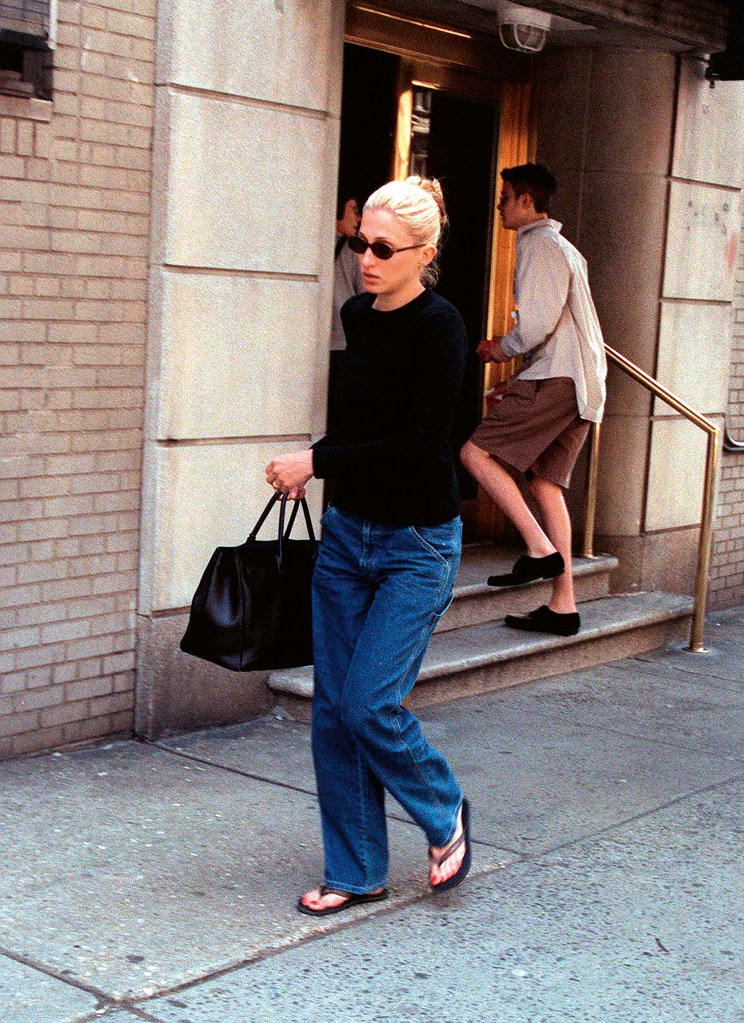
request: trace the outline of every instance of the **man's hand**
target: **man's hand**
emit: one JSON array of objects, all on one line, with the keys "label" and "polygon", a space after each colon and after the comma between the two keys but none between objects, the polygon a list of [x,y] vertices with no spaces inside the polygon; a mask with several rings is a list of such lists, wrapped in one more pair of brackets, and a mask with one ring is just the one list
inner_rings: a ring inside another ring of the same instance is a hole
[{"label": "man's hand", "polygon": [[497,362],[497,363],[509,361],[511,357],[505,354],[501,343],[502,337],[493,337],[495,338],[482,340],[478,346],[477,353],[483,362]]},{"label": "man's hand", "polygon": [[510,382],[506,381],[496,385],[484,394],[486,407],[489,411],[494,408],[497,403],[501,400],[508,390]]},{"label": "man's hand", "polygon": [[273,459],[266,468],[266,480],[276,490],[287,495],[290,500],[298,500],[304,497],[306,492],[305,486],[313,474],[313,452],[311,448],[304,451],[286,453]]}]

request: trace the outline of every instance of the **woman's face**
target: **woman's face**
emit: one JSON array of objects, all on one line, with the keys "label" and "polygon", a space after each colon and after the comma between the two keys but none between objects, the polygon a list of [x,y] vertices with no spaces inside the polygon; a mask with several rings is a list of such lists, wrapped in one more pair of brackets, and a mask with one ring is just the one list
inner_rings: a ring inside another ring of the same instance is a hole
[{"label": "woman's face", "polygon": [[434,246],[429,245],[406,248],[416,244],[409,231],[394,213],[388,210],[379,209],[364,211],[358,236],[371,243],[378,241],[384,242],[396,250],[403,249],[408,251],[397,251],[390,259],[384,260],[375,256],[369,247],[359,258],[365,290],[373,294],[390,296],[406,290],[419,281],[421,271],[434,257],[436,250]]}]

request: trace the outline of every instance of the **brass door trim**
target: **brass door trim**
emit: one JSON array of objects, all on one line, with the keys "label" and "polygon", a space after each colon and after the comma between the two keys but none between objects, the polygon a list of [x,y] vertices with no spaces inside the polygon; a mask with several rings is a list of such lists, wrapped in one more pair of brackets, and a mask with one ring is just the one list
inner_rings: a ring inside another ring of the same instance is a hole
[{"label": "brass door trim", "polygon": [[465,68],[491,78],[524,80],[529,74],[529,63],[523,56],[503,47],[497,35],[457,29],[444,23],[412,18],[375,7],[374,3],[359,0],[348,5],[346,17],[345,41],[382,50],[412,59],[424,58],[429,62],[452,68]]}]

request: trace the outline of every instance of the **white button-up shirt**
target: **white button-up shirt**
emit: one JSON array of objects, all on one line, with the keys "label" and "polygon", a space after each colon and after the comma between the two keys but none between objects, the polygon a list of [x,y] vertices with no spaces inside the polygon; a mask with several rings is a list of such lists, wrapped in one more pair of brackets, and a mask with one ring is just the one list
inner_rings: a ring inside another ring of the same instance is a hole
[{"label": "white button-up shirt", "polygon": [[579,251],[561,235],[562,224],[546,217],[518,229],[516,251],[515,296],[518,310],[517,324],[502,340],[503,351],[510,357],[525,355],[525,367],[519,374],[520,379],[572,378],[575,384],[579,416],[590,421],[601,422],[605,401],[607,368],[603,337],[589,287],[586,261]]},{"label": "white button-up shirt", "polygon": [[330,345],[330,351],[345,350],[346,346],[346,341],[340,317],[340,309],[349,298],[365,291],[358,257],[345,242],[334,262],[334,277],[332,303],[333,303]]}]

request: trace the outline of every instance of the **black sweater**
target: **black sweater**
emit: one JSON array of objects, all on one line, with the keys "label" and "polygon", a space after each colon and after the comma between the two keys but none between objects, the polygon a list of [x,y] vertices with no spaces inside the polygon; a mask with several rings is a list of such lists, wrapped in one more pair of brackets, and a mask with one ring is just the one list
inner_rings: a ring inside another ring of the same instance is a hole
[{"label": "black sweater", "polygon": [[339,426],[314,445],[314,476],[335,479],[334,506],[372,521],[397,525],[439,525],[459,514],[459,495],[449,435],[465,365],[467,346],[465,327],[458,311],[441,297],[427,290],[403,307],[385,312],[373,309],[374,294],[360,294],[349,299],[342,308],[341,317],[347,340],[346,364],[338,388]]}]

